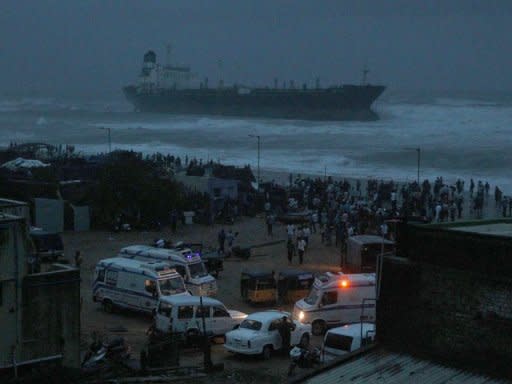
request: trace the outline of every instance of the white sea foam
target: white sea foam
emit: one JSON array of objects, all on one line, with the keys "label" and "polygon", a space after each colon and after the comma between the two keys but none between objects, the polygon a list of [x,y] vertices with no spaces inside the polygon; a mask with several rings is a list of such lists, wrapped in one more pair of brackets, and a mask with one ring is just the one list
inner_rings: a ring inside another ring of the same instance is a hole
[{"label": "white sea foam", "polygon": [[[430,102],[408,101],[406,97],[380,103],[378,107],[382,119],[374,122],[318,122],[276,119],[161,115],[155,114],[106,112],[106,107],[93,103],[86,105],[74,102],[64,103],[66,110],[53,109],[35,114],[0,114],[0,145],[13,141],[48,141],[55,144],[73,144],[80,150],[88,153],[105,152],[108,148],[106,132],[99,131],[100,127],[111,128],[112,148],[131,149],[146,153],[159,152],[182,156],[220,160],[224,163],[257,166],[257,140],[249,135],[260,135],[260,168],[285,172],[319,174],[344,175],[348,177],[372,177],[402,180],[415,180],[417,172],[417,146],[421,149],[421,176],[432,178],[442,176],[449,180],[472,177],[497,183],[512,194],[512,180],[508,177],[512,156],[512,106],[499,100],[443,98],[430,98]],[[19,104],[0,101],[0,110],[17,108],[28,103],[22,100]],[[32,110],[58,101],[40,100],[29,104]],[[43,114],[47,124],[36,125],[37,118]]]}]

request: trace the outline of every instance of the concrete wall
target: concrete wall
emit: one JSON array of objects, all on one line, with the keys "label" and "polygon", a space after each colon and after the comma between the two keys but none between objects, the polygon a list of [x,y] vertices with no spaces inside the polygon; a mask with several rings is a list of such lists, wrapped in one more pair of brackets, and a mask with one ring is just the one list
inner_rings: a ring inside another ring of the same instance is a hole
[{"label": "concrete wall", "polygon": [[483,273],[420,262],[388,257],[384,261],[382,280],[381,295],[378,305],[377,318],[378,340],[391,348],[409,353],[425,354],[456,365],[502,375],[512,378],[510,363],[512,356],[512,277],[505,278]]},{"label": "concrete wall", "polygon": [[64,232],[64,203],[62,200],[50,199],[37,198],[34,199],[35,219],[35,226],[49,232]]},{"label": "concrete wall", "polygon": [[23,333],[23,360],[29,360],[47,356],[63,354],[62,364],[66,367],[78,368],[80,364],[80,273],[78,269],[63,266],[57,270],[50,272],[30,275],[25,278],[23,284],[23,320],[22,325]]}]

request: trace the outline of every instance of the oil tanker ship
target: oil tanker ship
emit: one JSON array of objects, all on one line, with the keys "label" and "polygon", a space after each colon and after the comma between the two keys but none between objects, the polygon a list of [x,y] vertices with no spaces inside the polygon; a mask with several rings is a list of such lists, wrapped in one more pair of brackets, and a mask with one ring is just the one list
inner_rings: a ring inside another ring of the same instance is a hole
[{"label": "oil tanker ship", "polygon": [[379,118],[371,109],[371,105],[385,91],[385,86],[365,84],[366,71],[364,71],[363,84],[320,87],[318,78],[314,87],[301,86],[296,88],[294,82],[284,83],[279,87],[276,78],[273,87],[248,87],[239,85],[225,86],[221,80],[216,87],[209,87],[207,78],[199,82],[188,66],[158,65],[155,52],[149,51],[144,55],[142,68],[137,84],[124,87],[123,91],[126,97],[134,106],[136,111],[181,114],[220,115],[319,120],[374,120]]}]

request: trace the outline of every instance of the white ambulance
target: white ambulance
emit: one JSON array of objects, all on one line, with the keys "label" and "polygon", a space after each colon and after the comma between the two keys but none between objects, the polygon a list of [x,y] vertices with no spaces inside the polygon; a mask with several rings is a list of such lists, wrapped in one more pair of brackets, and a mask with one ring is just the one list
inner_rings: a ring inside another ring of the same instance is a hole
[{"label": "white ambulance", "polygon": [[152,261],[159,261],[167,263],[170,267],[175,269],[184,279],[188,290],[195,296],[215,296],[217,293],[217,286],[216,279],[208,273],[204,264],[199,254],[193,253],[190,249],[178,250],[160,248],[144,245],[133,245],[121,249],[119,256],[130,259]]},{"label": "white ambulance", "polygon": [[160,298],[175,295],[188,295],[183,279],[176,271],[163,262],[144,262],[117,257],[101,260],[96,264],[93,286],[93,301],[102,303],[105,312],[111,312],[117,307],[146,312],[152,312]]},{"label": "white ambulance", "polygon": [[296,302],[293,314],[294,318],[303,323],[311,324],[313,334],[318,335],[322,334],[330,327],[363,321],[375,322],[375,301],[376,295],[375,274],[348,274],[328,272],[317,277],[308,296]]}]

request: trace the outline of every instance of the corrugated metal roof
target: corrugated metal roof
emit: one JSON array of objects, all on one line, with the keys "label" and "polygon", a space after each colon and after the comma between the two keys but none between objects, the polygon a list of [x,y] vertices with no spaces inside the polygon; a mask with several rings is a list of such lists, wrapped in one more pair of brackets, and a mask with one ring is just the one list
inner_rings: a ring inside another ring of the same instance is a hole
[{"label": "corrugated metal roof", "polygon": [[332,384],[349,383],[353,384],[362,383],[366,384],[374,383],[382,384],[387,383],[410,383],[419,384],[423,383],[434,384],[451,384],[462,383],[466,384],[495,383],[511,383],[506,380],[498,380],[470,372],[444,366],[427,360],[423,360],[404,354],[393,353],[382,349],[378,349],[359,356],[308,379],[304,383],[315,384]]}]

